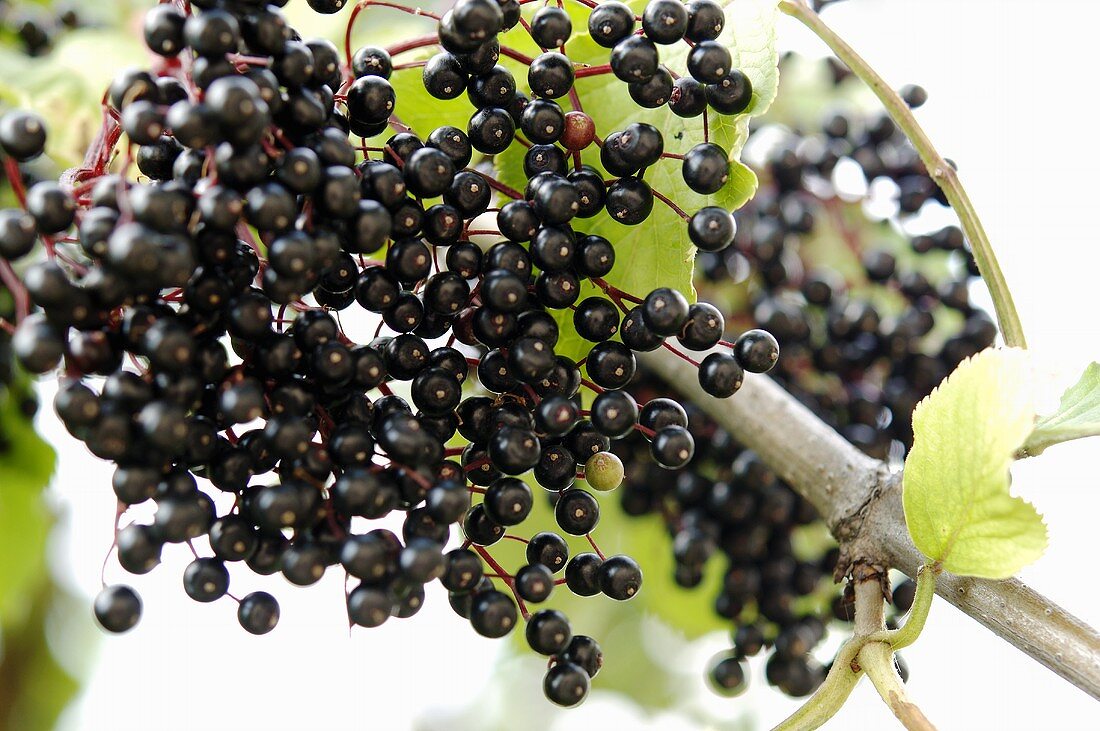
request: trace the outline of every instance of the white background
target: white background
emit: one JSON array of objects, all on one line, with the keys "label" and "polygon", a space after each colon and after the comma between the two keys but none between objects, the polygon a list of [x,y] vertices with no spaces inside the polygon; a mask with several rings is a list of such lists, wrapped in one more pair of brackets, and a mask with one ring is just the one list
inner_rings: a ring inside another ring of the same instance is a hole
[{"label": "white background", "polygon": [[[1100,149],[1095,142],[1095,50],[1100,2],[1039,0],[855,0],[830,9],[825,18],[892,83],[921,82],[932,96],[918,115],[942,153],[956,160],[1012,286],[1032,349],[1051,363],[1073,370],[1100,356],[1097,273],[1100,269],[1096,178]],[[84,695],[65,717],[64,727],[83,730],[340,728],[437,729],[543,728],[550,706],[537,699],[541,673],[524,662],[514,684],[490,679],[498,644],[478,637],[451,612],[437,592],[416,619],[348,635],[340,583],[334,575],[309,590],[293,589],[275,576],[284,619],[271,635],[255,639],[238,629],[231,601],[199,606],[183,594],[178,578],[190,557],[185,548],[165,551],[165,565],[146,577],[128,578],[116,567],[108,569],[108,581],[132,581],[145,598],[145,617],[137,629],[122,638],[105,638]],[[939,600],[924,635],[906,654],[912,674],[910,689],[929,717],[945,729],[1099,728],[1100,714],[1094,701]],[[1089,623],[1100,626],[1100,592],[1095,574],[1100,440],[1061,446],[1013,469],[1015,490],[1036,504],[1050,527],[1051,547],[1044,558],[1021,574],[1024,580]],[[114,506],[108,469],[63,432],[47,406],[40,425],[62,454],[53,493],[64,516],[53,556],[60,576],[87,596],[98,590],[99,565],[110,542]],[[700,728],[699,718],[647,717],[627,702],[596,692],[582,708],[553,718],[553,729]],[[766,728],[786,715],[795,704],[758,684],[752,695],[734,700],[707,699],[700,688],[686,694],[685,707],[728,721],[743,719],[747,728]],[[894,721],[865,682],[831,726],[840,729],[892,728]],[[819,54],[822,46],[791,22],[783,22],[782,45]],[[681,671],[692,674],[724,640],[717,638],[689,651]],[[492,710],[519,686],[531,698],[505,719],[494,719]],[[475,700],[480,708],[462,724],[454,713]]]}]

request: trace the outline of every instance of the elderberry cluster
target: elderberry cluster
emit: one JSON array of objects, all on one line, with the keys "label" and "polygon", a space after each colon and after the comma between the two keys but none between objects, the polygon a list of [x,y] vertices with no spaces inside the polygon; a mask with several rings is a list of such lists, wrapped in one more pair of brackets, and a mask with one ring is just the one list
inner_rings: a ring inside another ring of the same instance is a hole
[{"label": "elderberry cluster", "polygon": [[643,443],[633,437],[616,442],[612,449],[626,464],[626,480],[620,494],[623,511],[629,516],[660,515],[668,532],[675,561],[674,581],[686,590],[700,586],[712,557],[721,556],[723,579],[713,604],[716,615],[733,622],[734,652],[719,657],[711,668],[711,683],[723,693],[737,694],[747,686],[742,660],[767,648],[771,651],[767,665],[768,681],[790,695],[802,697],[813,692],[824,679],[823,668],[809,654],[825,635],[826,625],[815,596],[829,590],[836,557],[824,544],[812,547],[810,554],[796,554],[791,536],[819,518],[813,507],[778,478],[752,451],[741,448],[726,431],[691,403],[682,405],[670,398],[667,387],[652,378],[640,378],[634,386],[634,393],[647,399],[641,418],[654,424],[671,423],[686,426],[699,446],[689,463],[669,475],[645,459]]},{"label": "elderberry cluster", "polygon": [[[720,252],[701,252],[696,262],[700,292],[725,292],[735,285],[748,291],[751,322],[776,334],[785,356],[769,375],[867,454],[900,462],[912,443],[912,410],[961,360],[991,345],[997,330],[988,315],[970,304],[966,291],[977,271],[959,227],[949,226],[906,237],[901,232],[926,205],[947,204],[905,137],[882,114],[826,114],[819,129],[794,131],[772,125],[753,131],[754,138],[773,141],[757,170],[762,186],[753,200],[738,212],[735,244]],[[713,659],[708,679],[718,691],[734,695],[748,687],[746,658],[767,651],[766,682],[792,696],[807,696],[821,684],[828,670],[811,655],[833,621],[852,622],[854,598],[849,584],[841,592],[831,586],[839,555],[835,548],[801,543],[794,537],[819,520],[813,508],[696,406],[677,403],[659,380],[640,370],[631,391],[644,404],[639,420],[649,426],[675,424],[688,428],[699,448],[673,479],[656,470],[635,437],[616,442],[612,449],[624,461],[626,478],[620,494],[624,511],[631,516],[658,514],[666,525],[675,562],[675,581],[685,589],[699,586],[711,558],[719,555],[724,577],[713,605],[717,615],[732,622],[732,648]],[[840,198],[835,173],[840,162],[855,163],[871,189],[893,184],[892,213],[885,221]],[[835,237],[856,264],[855,272],[815,264],[816,236]],[[914,583],[908,579],[893,588],[895,612],[903,614],[913,603]],[[919,107],[928,97],[920,86],[909,85],[900,92],[910,106]],[[881,240],[905,242],[905,246],[884,244]]]},{"label": "elderberry cluster", "polygon": [[[561,583],[577,595],[629,600],[641,589],[642,572],[631,557],[603,555],[591,535],[600,518],[596,492],[618,488],[624,470],[610,443],[638,431],[653,463],[672,470],[692,461],[696,444],[686,425],[654,414],[624,390],[638,371],[635,353],[665,347],[710,352],[700,364],[699,381],[713,396],[732,396],[748,372],[764,373],[779,360],[776,339],[756,328],[727,343],[723,313],[665,286],[638,296],[611,286],[617,243],[572,227],[599,214],[632,226],[648,218],[655,198],[643,172],[666,157],[660,130],[638,123],[598,140],[595,124],[576,101],[567,115],[553,99],[576,95],[573,65],[564,54],[569,16],[549,6],[533,14],[530,34],[549,51],[529,62],[529,99],[499,60],[499,34],[520,21],[516,0],[458,0],[427,44],[445,49],[422,66],[423,87],[442,100],[465,92],[477,108],[466,130],[444,125],[421,137],[402,124],[391,51],[369,45],[344,55],[328,40],[302,40],[274,5],[234,0],[158,4],[146,14],[142,31],[156,68],[124,70],[110,84],[102,130],[81,168],[18,192],[23,207],[0,212],[0,254],[6,275],[41,242],[47,258],[25,265],[21,287],[35,311],[19,312],[12,348],[23,366],[36,374],[64,370],[55,408],[66,428],[97,456],[117,464],[111,483],[121,511],[152,500],[152,523],[129,522],[116,528],[117,563],[135,576],[154,570],[166,545],[188,543],[196,557],[183,573],[183,589],[196,602],[233,598],[241,627],[256,635],[272,631],[280,617],[279,601],[264,590],[231,596],[229,563],[303,587],[338,569],[357,582],[347,595],[348,620],[365,628],[417,614],[432,580],[447,588],[453,609],[485,637],[504,637],[524,618],[530,648],[552,659],[543,686],[549,700],[568,707],[582,701],[603,660],[597,641],[573,633],[565,614],[541,605]],[[689,72],[664,97],[676,114],[739,113],[752,93],[720,44],[721,10],[711,0],[653,0],[636,35],[617,2],[595,7],[589,27],[612,52],[610,68],[652,107],[670,74],[658,65],[654,43],[690,41]],[[0,118],[0,145],[8,173],[45,150],[46,126],[33,114],[12,111]],[[727,152],[705,141],[676,161],[693,191],[715,193],[730,175]],[[95,615],[106,630],[122,633],[137,624],[143,607],[135,589],[117,583],[95,598]],[[710,205],[683,220],[692,241],[704,251],[722,251],[735,237],[731,212]],[[493,179],[483,162],[514,144],[525,146],[526,190],[517,192]],[[533,483],[554,503],[555,530],[520,536],[535,501]],[[526,543],[525,563],[513,571],[501,566],[488,549],[506,537]],[[555,353],[563,322],[588,344],[580,363]],[[378,321],[374,339],[356,343],[342,323],[364,313]],[[611,179],[567,156],[597,142]],[[474,219],[493,225],[491,246],[471,242]],[[594,551],[571,555],[563,535],[587,537]],[[395,512],[403,514],[401,535],[371,524]],[[338,12],[343,1],[309,0],[319,12]],[[577,300],[586,281],[606,294]],[[587,410],[580,389],[598,394]],[[462,544],[447,551],[454,525]]]},{"label": "elderberry cluster", "polygon": [[[702,254],[697,263],[703,279],[718,284],[754,272],[753,321],[774,334],[784,348],[784,359],[771,376],[853,443],[873,456],[901,461],[912,442],[911,414],[916,404],[964,359],[993,344],[997,331],[991,316],[970,303],[968,289],[979,272],[961,230],[955,224],[907,235],[902,227],[925,207],[948,204],[907,140],[886,115],[828,113],[814,132],[786,133],[768,152],[760,173],[763,183],[755,199],[738,212],[738,237],[734,246],[718,254]],[[860,171],[871,189],[891,187],[893,214],[886,220],[864,218],[853,228],[845,220],[853,209],[835,196],[834,174],[841,160]],[[848,273],[814,264],[806,252],[823,227],[849,251],[856,265]],[[914,107],[927,98],[922,88],[908,85],[901,94]]]}]

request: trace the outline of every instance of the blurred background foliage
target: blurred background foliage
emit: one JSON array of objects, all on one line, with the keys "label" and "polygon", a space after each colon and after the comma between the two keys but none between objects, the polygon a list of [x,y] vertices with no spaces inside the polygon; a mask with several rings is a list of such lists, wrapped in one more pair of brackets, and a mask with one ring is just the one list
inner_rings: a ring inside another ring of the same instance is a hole
[{"label": "blurred background foliage", "polygon": [[[0,393],[0,699],[0,731],[50,729],[79,688],[77,676],[95,658],[88,597],[75,597],[54,578],[57,568],[49,566],[49,533],[54,520],[47,488],[54,467],[55,451],[35,434],[31,420],[35,406],[33,385],[25,376],[13,373]],[[552,603],[568,612],[576,631],[598,637],[607,655],[614,658],[600,673],[599,692],[624,694],[648,712],[676,707],[711,728],[732,730],[749,726],[751,718],[745,714],[707,713],[707,703],[685,708],[686,689],[700,688],[706,658],[698,658],[699,646],[686,641],[708,636],[720,638],[706,646],[717,650],[728,643],[729,622],[721,621],[710,606],[722,580],[722,567],[710,565],[702,586],[691,592],[676,587],[666,528],[656,516],[628,520],[615,500],[604,501],[599,533],[604,548],[635,557],[646,571],[646,590],[630,603],[582,601],[559,590]],[[18,106],[35,110],[45,118],[51,130],[47,156],[23,167],[28,179],[49,177],[77,164],[100,126],[102,93],[118,69],[149,63],[140,41],[140,16],[151,0],[114,0],[107,2],[0,0],[0,110]],[[475,703],[469,716],[446,719],[449,730],[486,730],[518,709],[545,708],[532,674],[515,670],[545,662],[525,650],[522,632],[517,632],[494,677],[496,709]],[[851,86],[836,88],[818,75],[825,72],[821,63],[785,68],[799,92],[782,94],[767,118],[793,124],[815,122],[824,108],[862,106],[865,98]],[[320,17],[301,2],[293,2],[284,10],[304,37],[322,36],[341,43],[347,13]],[[859,263],[834,230],[826,229],[810,244],[822,261],[861,272]],[[377,44],[421,30],[423,23],[396,15],[383,27],[361,23],[356,30],[359,41]],[[799,536],[809,553],[816,553],[829,538],[818,526]],[[745,289],[715,293],[711,299],[742,308],[747,301]],[[512,542],[497,556],[506,566],[523,564],[522,546]],[[550,727],[557,713],[527,713],[532,731]],[[0,181],[0,205],[15,204],[5,178]],[[0,368],[11,371],[6,341],[0,348]],[[544,515],[534,523],[554,524],[545,500],[538,503]],[[3,290],[0,309],[11,307],[10,295]],[[863,215],[852,215],[852,225],[869,225]],[[585,550],[582,538],[570,550]],[[825,593],[808,601],[828,601]],[[889,235],[889,226],[876,233]]]}]

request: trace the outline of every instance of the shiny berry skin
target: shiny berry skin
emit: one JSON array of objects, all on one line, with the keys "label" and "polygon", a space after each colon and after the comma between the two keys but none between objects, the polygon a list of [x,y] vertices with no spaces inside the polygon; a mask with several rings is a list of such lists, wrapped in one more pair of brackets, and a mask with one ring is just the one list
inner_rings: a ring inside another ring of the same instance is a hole
[{"label": "shiny berry skin", "polygon": [[573,707],[581,703],[587,696],[590,683],[589,677],[581,667],[570,662],[558,662],[548,670],[544,680],[543,687],[546,698],[555,704],[564,707]]},{"label": "shiny berry skin", "polygon": [[734,343],[734,355],[739,365],[745,370],[752,373],[765,373],[774,367],[779,358],[779,347],[776,338],[766,331],[758,329],[754,329],[744,332]]},{"label": "shiny berry skin", "polygon": [[689,53],[687,64],[690,75],[703,84],[715,84],[721,82],[731,72],[732,58],[728,48],[717,41],[706,40],[696,44]]},{"label": "shiny berry skin", "polygon": [[16,209],[0,210],[0,256],[10,261],[20,258],[30,253],[33,249],[37,240],[37,227],[34,217],[23,211]]},{"label": "shiny berry skin", "polygon": [[94,614],[97,621],[104,630],[117,634],[126,632],[133,628],[139,622],[142,612],[142,602],[139,596],[131,587],[124,585],[114,585],[106,587],[98,593],[94,601]]},{"label": "shiny berry skin", "polygon": [[609,556],[601,565],[598,574],[598,578],[601,590],[606,596],[619,601],[623,601],[633,598],[640,589],[642,581],[642,572],[637,563],[626,555]]},{"label": "shiny berry skin", "polygon": [[603,664],[603,654],[600,645],[591,637],[584,635],[574,635],[565,649],[560,655],[560,659],[567,662],[571,662],[581,667],[591,679],[597,676]]},{"label": "shiny berry skin", "polygon": [[242,598],[237,611],[238,621],[247,632],[256,635],[266,634],[275,628],[280,618],[280,609],[277,600],[271,595],[265,592],[258,591],[249,594]]},{"label": "shiny berry skin", "polygon": [[612,1],[598,4],[589,15],[588,26],[590,36],[600,45],[606,48],[613,48],[617,43],[631,34],[635,27],[635,18],[633,10],[622,2]]},{"label": "shiny berry skin", "polygon": [[649,0],[642,14],[642,27],[646,36],[655,43],[662,44],[672,44],[682,39],[688,28],[688,12],[684,4],[678,0]]},{"label": "shiny berry skin", "polygon": [[716,252],[725,249],[733,242],[736,231],[736,223],[733,216],[725,209],[715,206],[709,206],[701,209],[694,214],[689,221],[688,228],[689,237],[693,244],[703,251]]},{"label": "shiny berry skin", "polygon": [[514,138],[515,132],[515,124],[510,114],[505,110],[498,108],[487,108],[479,110],[471,117],[467,131],[472,146],[480,152],[487,154],[499,154],[508,148]]},{"label": "shiny berry skin", "polygon": [[656,432],[651,443],[651,453],[658,464],[668,469],[675,469],[685,466],[691,459],[694,454],[695,448],[694,440],[685,428],[677,426],[666,426]]},{"label": "shiny berry skin", "polygon": [[747,689],[747,681],[743,664],[738,658],[727,654],[720,657],[714,661],[708,673],[708,680],[712,688],[721,695],[727,697],[733,697],[739,695]]},{"label": "shiny berry skin", "polygon": [[589,493],[581,489],[573,488],[562,493],[559,498],[555,507],[555,517],[559,527],[566,533],[577,536],[584,535],[591,532],[596,526],[599,520],[599,505],[595,498]]},{"label": "shiny berry skin", "polygon": [[554,589],[554,580],[552,574],[548,568],[540,564],[522,566],[515,574],[515,588],[517,592],[524,601],[535,603],[539,603],[547,600]]},{"label": "shiny berry skin", "polygon": [[584,149],[591,145],[595,138],[595,126],[592,118],[583,112],[574,110],[565,114],[565,127],[561,137],[561,143],[567,150],[576,151]]},{"label": "shiny berry skin", "polygon": [[709,394],[717,398],[725,398],[733,395],[742,385],[744,378],[744,370],[735,357],[727,353],[711,353],[701,362],[698,377],[700,386]]},{"label": "shiny berry skin", "polygon": [[611,52],[610,65],[615,76],[621,80],[630,83],[643,83],[650,80],[657,71],[659,64],[658,50],[653,42],[643,36],[630,35],[616,44]]},{"label": "shiny berry skin", "polygon": [[670,288],[658,288],[645,297],[642,307],[642,314],[646,327],[654,333],[661,336],[667,336],[677,334],[687,321],[689,314],[689,306],[685,297],[677,291]]},{"label": "shiny berry skin", "polygon": [[516,606],[512,598],[501,592],[494,590],[475,593],[470,610],[470,621],[475,631],[485,637],[494,638],[503,637],[513,629],[518,619],[518,614]]},{"label": "shiny berry skin", "polygon": [[554,655],[562,651],[568,644],[572,636],[570,625],[566,615],[555,609],[541,609],[531,614],[528,620],[525,633],[528,644],[535,652],[548,656]]},{"label": "shiny berry skin", "polygon": [[229,582],[229,574],[221,560],[206,558],[199,558],[189,564],[184,573],[183,581],[185,590],[189,597],[198,602],[212,602],[224,596],[228,590]]},{"label": "shiny berry skin", "polygon": [[0,116],[0,147],[6,155],[19,162],[27,162],[41,155],[44,151],[47,137],[47,131],[45,123],[38,115],[20,110],[12,110]]},{"label": "shiny berry skin", "polygon": [[727,153],[720,147],[712,143],[700,143],[692,148],[685,154],[682,166],[682,172],[685,181],[692,190],[703,195],[707,195],[715,193],[724,187],[729,178],[730,165]]},{"label": "shiny berry skin", "polygon": [[547,6],[539,9],[531,19],[530,27],[533,40],[542,48],[557,48],[563,45],[569,38],[572,33],[572,23],[568,14],[560,7]]},{"label": "shiny berry skin", "polygon": [[645,221],[653,210],[654,202],[654,195],[649,185],[643,179],[627,176],[620,179],[608,186],[606,204],[607,210],[612,219],[624,225],[638,225]]},{"label": "shiny berry skin", "polygon": [[722,114],[732,115],[741,113],[748,109],[752,99],[752,87],[751,82],[745,74],[734,68],[719,83],[707,85],[706,92],[708,104],[716,111]]},{"label": "shiny berry skin", "polygon": [[555,533],[549,532],[541,532],[534,535],[527,545],[525,554],[528,563],[545,565],[553,574],[565,568],[568,557],[568,546],[562,537]]}]

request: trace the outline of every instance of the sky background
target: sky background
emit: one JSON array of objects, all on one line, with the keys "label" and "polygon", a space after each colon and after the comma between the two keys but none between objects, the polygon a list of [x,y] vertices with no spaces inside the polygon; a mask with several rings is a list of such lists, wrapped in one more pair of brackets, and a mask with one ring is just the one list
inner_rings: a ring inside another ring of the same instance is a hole
[{"label": "sky background", "polygon": [[[580,709],[559,714],[541,700],[539,660],[529,657],[501,668],[496,660],[502,644],[479,637],[450,611],[442,591],[433,592],[414,621],[390,621],[380,629],[348,633],[337,571],[309,590],[292,590],[280,577],[234,585],[234,593],[274,585],[283,607],[283,620],[271,635],[255,638],[239,630],[232,601],[200,605],[183,595],[179,577],[191,557],[184,546],[166,548],[164,566],[144,577],[129,578],[111,561],[107,581],[132,581],[146,601],[143,622],[127,636],[104,638],[84,693],[62,720],[69,730],[283,729],[353,725],[390,730],[526,728],[578,729],[685,729],[706,726],[701,717],[763,729],[779,721],[797,705],[759,683],[749,695],[729,701],[706,695],[700,677],[706,656],[728,645],[720,635],[684,647],[660,627],[648,625],[640,641],[683,676],[686,715],[648,716],[620,696],[596,691]],[[891,84],[922,83],[931,98],[917,115],[942,153],[956,161],[1012,287],[1031,348],[1043,362],[1068,374],[1100,356],[1100,324],[1096,304],[1100,252],[1095,189],[1100,150],[1086,134],[1094,122],[1095,29],[1100,23],[1100,2],[1044,0],[854,0],[829,9],[825,17]],[[911,671],[910,692],[931,719],[945,729],[1100,728],[1100,705],[939,599],[920,641],[904,653]],[[1100,625],[1100,591],[1089,567],[1097,545],[1099,440],[1062,445],[1013,468],[1014,491],[1033,502],[1047,520],[1052,544],[1043,559],[1022,571],[1022,579],[1093,626]],[[52,551],[59,578],[87,597],[99,590],[99,566],[111,540],[114,501],[109,486],[111,470],[65,433],[48,407],[41,409],[40,428],[61,454],[51,496],[63,517]],[[831,727],[862,729],[892,728],[893,720],[868,683],[862,683]],[[792,22],[783,22],[781,46],[819,55],[824,47]],[[59,628],[56,642],[63,650],[67,633],[88,628]],[[42,385],[43,404],[52,402],[53,384]],[[980,284],[974,299],[989,302]],[[75,669],[88,659],[68,657]]]}]

